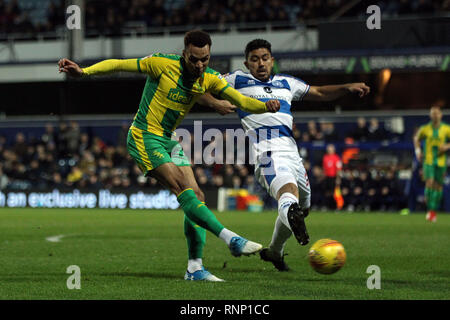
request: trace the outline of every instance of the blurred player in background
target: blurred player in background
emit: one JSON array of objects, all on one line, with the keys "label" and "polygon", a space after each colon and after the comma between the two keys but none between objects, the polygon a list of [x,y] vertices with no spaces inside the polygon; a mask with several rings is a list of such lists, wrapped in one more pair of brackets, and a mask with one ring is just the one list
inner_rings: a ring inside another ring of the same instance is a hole
[{"label": "blurred player in background", "polygon": [[[425,197],[427,208],[426,220],[435,222],[437,218],[436,210],[439,210],[443,194],[443,182],[446,171],[446,162],[447,158],[446,151],[450,149],[450,143],[446,142],[450,139],[450,126],[442,122],[442,112],[440,106],[432,106],[430,110],[430,122],[420,127],[413,139],[415,150],[415,154],[418,161],[423,162],[423,174],[425,182]],[[422,149],[422,141],[424,141],[424,145]]]},{"label": "blurred player in background", "polygon": [[[251,74],[239,70],[225,76],[228,83],[243,94],[264,101],[277,98],[282,106],[276,114],[256,114],[237,109],[243,127],[250,138],[255,166],[255,176],[260,183],[278,203],[278,215],[270,246],[261,251],[260,255],[263,260],[272,262],[279,271],[289,271],[288,267],[284,260],[284,245],[292,233],[301,245],[305,245],[310,241],[304,220],[309,213],[311,193],[307,174],[299,155],[298,148],[292,133],[293,119],[291,111],[291,101],[298,100],[330,101],[351,93],[357,93],[361,98],[369,93],[370,88],[363,83],[351,83],[339,85],[311,86],[301,80],[291,76],[282,74],[272,75],[274,60],[269,42],[262,39],[255,39],[247,44],[245,51],[245,65]],[[214,106],[218,105],[216,100],[211,94],[205,94],[199,100],[200,104],[213,106],[221,115],[234,110],[219,106],[220,110]],[[256,138],[251,137],[256,134]]]},{"label": "blurred player in background", "polygon": [[213,233],[225,242],[234,256],[248,255],[261,251],[262,245],[248,240],[225,228],[204,203],[204,195],[198,186],[189,162],[178,142],[171,139],[173,132],[200,96],[206,92],[212,92],[229,101],[220,101],[216,102],[224,107],[235,105],[245,111],[254,113],[277,112],[281,104],[276,100],[264,102],[244,96],[236,90],[228,85],[217,72],[209,68],[211,40],[208,34],[198,29],[185,34],[183,55],[156,53],[140,59],[108,59],[83,69],[74,62],[64,58],[59,61],[59,70],[75,77],[106,74],[123,71],[144,73],[148,76],[138,111],[129,130],[127,145],[128,151],[145,175],[154,177],[164,186],[174,192],[185,214],[184,229],[187,240],[189,257],[185,280],[223,281],[210,273],[203,267],[202,256],[206,238],[206,229]]}]

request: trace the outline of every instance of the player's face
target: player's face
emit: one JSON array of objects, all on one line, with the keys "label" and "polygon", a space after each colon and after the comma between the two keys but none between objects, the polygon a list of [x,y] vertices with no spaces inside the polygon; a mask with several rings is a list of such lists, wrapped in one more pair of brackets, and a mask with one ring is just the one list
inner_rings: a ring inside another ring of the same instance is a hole
[{"label": "player's face", "polygon": [[268,49],[264,48],[260,48],[249,52],[248,58],[244,63],[249,70],[252,75],[257,79],[261,81],[265,81],[269,80],[273,67],[274,59]]},{"label": "player's face", "polygon": [[210,48],[208,44],[201,48],[194,46],[191,43],[183,52],[183,56],[185,60],[186,66],[191,74],[196,77],[200,77],[208,66],[210,58]]},{"label": "player's face", "polygon": [[431,108],[430,113],[430,118],[433,123],[439,123],[441,121],[442,117],[442,113],[440,109],[438,108]]}]

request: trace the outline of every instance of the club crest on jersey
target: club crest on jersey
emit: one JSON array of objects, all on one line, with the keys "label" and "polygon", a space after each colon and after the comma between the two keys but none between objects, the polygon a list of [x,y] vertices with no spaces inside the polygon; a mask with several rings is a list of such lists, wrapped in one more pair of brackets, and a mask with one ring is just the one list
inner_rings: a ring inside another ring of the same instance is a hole
[{"label": "club crest on jersey", "polygon": [[263,88],[266,93],[272,93],[272,89],[269,87],[267,86]]}]

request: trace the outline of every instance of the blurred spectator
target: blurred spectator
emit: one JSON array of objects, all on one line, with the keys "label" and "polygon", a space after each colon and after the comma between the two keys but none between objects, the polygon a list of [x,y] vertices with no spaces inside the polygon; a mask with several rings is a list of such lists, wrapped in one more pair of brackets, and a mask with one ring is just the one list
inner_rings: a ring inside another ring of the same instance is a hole
[{"label": "blurred spectator", "polygon": [[41,137],[41,142],[43,142],[45,144],[56,144],[56,139],[53,125],[49,124],[46,124],[44,133]]},{"label": "blurred spectator", "polygon": [[331,209],[335,209],[336,205],[334,199],[334,195],[336,184],[336,179],[339,172],[342,168],[342,163],[340,157],[336,154],[336,150],[334,144],[328,144],[326,148],[326,153],[323,157],[322,164],[325,177],[325,186],[324,190],[326,201],[327,207]]},{"label": "blurred spectator", "polygon": [[350,136],[354,139],[359,142],[363,141],[367,141],[369,135],[366,119],[362,117],[359,117],[357,120],[357,128],[352,132]]},{"label": "blurred spectator", "polygon": [[232,188],[233,187],[233,183],[234,169],[232,165],[228,164],[226,164],[224,170],[223,177],[224,175],[224,186],[228,188]]},{"label": "blurred spectator", "polygon": [[17,132],[15,142],[13,148],[13,152],[19,157],[19,161],[21,161],[25,155],[27,151],[27,145],[26,141],[25,136],[22,132]]},{"label": "blurred spectator", "polygon": [[98,176],[95,174],[90,174],[88,177],[86,187],[88,188],[95,189],[99,189],[103,187],[103,186],[99,181]]},{"label": "blurred spectator", "polygon": [[[313,141],[322,140],[323,136],[323,134],[322,133],[318,131],[317,126],[315,121],[310,120],[307,124],[307,130],[308,140],[306,141]],[[303,139],[304,141],[306,140],[304,139]]]},{"label": "blurred spectator", "polygon": [[388,134],[387,129],[386,131],[384,127],[380,127],[379,122],[377,118],[371,118],[369,122],[368,131],[368,135],[367,139],[370,141],[380,141],[387,140],[388,138]]},{"label": "blurred spectator", "polygon": [[302,134],[294,122],[293,125],[292,130],[293,136],[294,138],[297,143],[297,144],[301,142],[302,140]]},{"label": "blurred spectator", "polygon": [[339,141],[339,136],[335,129],[334,124],[331,122],[323,122],[321,123],[321,127],[322,139],[326,142],[324,143],[337,142]]},{"label": "blurred spectator", "polygon": [[323,190],[325,190],[325,176],[323,170],[320,166],[314,166],[312,169],[312,174],[307,174],[310,178],[311,190],[311,202],[313,210],[322,209],[326,209],[326,203],[325,196]]},{"label": "blurred spectator", "polygon": [[93,155],[90,151],[86,151],[82,154],[81,159],[79,165],[80,170],[85,174],[89,174],[97,172],[96,171],[96,163],[95,159]]},{"label": "blurred spectator", "polygon": [[213,176],[213,180],[212,182],[214,187],[215,187],[219,188],[224,187],[224,179],[222,175],[215,175]]},{"label": "blurred spectator", "polygon": [[83,177],[83,173],[78,166],[74,166],[71,170],[67,177],[66,181],[68,186],[76,186],[77,182],[79,182]]},{"label": "blurred spectator", "polygon": [[64,188],[65,186],[63,182],[63,179],[60,173],[58,172],[54,172],[52,176],[51,184],[50,184],[52,188]]},{"label": "blurred spectator", "polygon": [[8,176],[5,174],[4,174],[2,165],[0,163],[0,190],[4,190],[8,185],[9,181]]},{"label": "blurred spectator", "polygon": [[60,122],[59,127],[58,133],[56,137],[56,147],[58,152],[58,156],[62,158],[66,157],[68,152],[67,142],[67,138],[66,136],[68,129],[69,131],[67,124],[64,122]]},{"label": "blurred spectator", "polygon": [[90,146],[89,135],[86,133],[81,133],[80,138],[80,140],[78,148],[78,154],[83,154],[86,150],[90,148]]},{"label": "blurred spectator", "polygon": [[232,178],[232,188],[237,189],[241,188],[242,181],[241,179],[238,175],[234,175]]},{"label": "blurred spectator", "polygon": [[122,146],[126,147],[127,146],[127,142],[129,127],[130,127],[128,123],[129,122],[122,122],[121,126],[118,132],[117,139],[117,146]]},{"label": "blurred spectator", "polygon": [[78,123],[75,121],[71,121],[70,123],[70,127],[65,131],[65,135],[64,139],[66,140],[67,148],[67,152],[71,155],[76,154],[79,148],[80,140],[80,131]]}]

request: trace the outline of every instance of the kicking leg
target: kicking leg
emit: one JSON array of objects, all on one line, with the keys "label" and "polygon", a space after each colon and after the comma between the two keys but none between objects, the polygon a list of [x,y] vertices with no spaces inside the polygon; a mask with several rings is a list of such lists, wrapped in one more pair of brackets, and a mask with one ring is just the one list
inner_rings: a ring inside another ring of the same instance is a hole
[{"label": "kicking leg", "polygon": [[248,240],[239,236],[235,233],[227,229],[219,222],[215,216],[207,207],[207,206],[198,199],[191,185],[187,182],[180,169],[172,163],[165,163],[152,171],[152,175],[159,181],[177,195],[178,200],[185,213],[191,221],[211,232],[224,241],[229,247],[231,252],[234,256],[247,255],[253,254],[261,250],[262,246],[259,244]]}]

